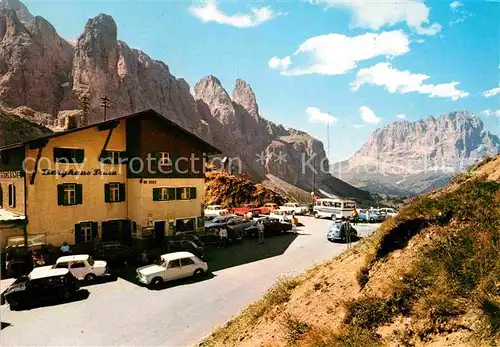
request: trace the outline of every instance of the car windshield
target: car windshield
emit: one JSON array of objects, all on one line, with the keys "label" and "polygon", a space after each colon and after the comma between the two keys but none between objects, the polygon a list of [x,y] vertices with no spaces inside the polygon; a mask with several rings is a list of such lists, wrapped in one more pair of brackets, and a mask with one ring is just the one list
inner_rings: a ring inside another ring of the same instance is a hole
[{"label": "car windshield", "polygon": [[94,264],[94,260],[90,255],[88,259],[89,260],[87,260],[90,266],[93,266]]}]

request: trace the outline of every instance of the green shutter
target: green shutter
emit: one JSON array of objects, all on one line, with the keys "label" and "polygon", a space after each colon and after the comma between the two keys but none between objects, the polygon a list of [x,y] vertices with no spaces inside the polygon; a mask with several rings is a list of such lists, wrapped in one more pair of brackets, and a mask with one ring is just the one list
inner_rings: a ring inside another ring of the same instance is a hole
[{"label": "green shutter", "polygon": [[91,227],[92,225],[92,238],[94,239],[98,237],[98,223],[96,222],[92,222]]},{"label": "green shutter", "polygon": [[75,184],[75,202],[78,206],[79,205],[83,203],[83,197],[82,184]]},{"label": "green shutter", "polygon": [[79,224],[75,224],[75,244],[79,244],[83,243],[84,240],[83,237],[81,230],[81,225]]},{"label": "green shutter", "polygon": [[196,199],[197,195],[196,197],[197,192],[196,191],[196,187],[191,187],[189,188],[190,190],[190,199]]},{"label": "green shutter", "polygon": [[1,185],[0,186],[0,207],[3,207],[3,189]]},{"label": "green shutter", "polygon": [[124,183],[120,183],[119,186],[119,193],[120,201],[122,202],[126,201],[126,192],[125,185]]},{"label": "green shutter", "polygon": [[177,200],[181,200],[182,192],[182,188],[176,188],[176,198]]},{"label": "green shutter", "polygon": [[76,163],[83,163],[84,161],[84,150],[82,149],[79,149],[75,150],[75,159]]},{"label": "green shutter", "polygon": [[159,188],[153,188],[153,201],[159,201]]},{"label": "green shutter", "polygon": [[110,187],[108,183],[107,183],[104,185],[105,203],[109,203],[111,199],[110,196]]},{"label": "green shutter", "polygon": [[16,207],[16,186],[14,185],[12,185],[12,190],[13,188],[12,195],[12,202],[11,207],[14,208]]},{"label": "green shutter", "polygon": [[58,205],[64,205],[64,186],[63,184],[59,184],[57,187],[58,201]]},{"label": "green shutter", "polygon": [[100,154],[99,161],[102,163],[109,163],[109,152],[104,150],[103,151],[102,150]]},{"label": "green shutter", "polygon": [[53,151],[54,158],[54,162],[58,162],[58,158],[60,157],[60,152],[61,152],[60,148],[54,148]]},{"label": "green shutter", "polygon": [[128,152],[123,151],[121,152],[120,153],[120,163],[118,164],[126,164],[128,162],[127,153]]},{"label": "green shutter", "polygon": [[168,192],[169,200],[174,200],[176,199],[175,192],[176,192],[175,188],[168,188]]}]

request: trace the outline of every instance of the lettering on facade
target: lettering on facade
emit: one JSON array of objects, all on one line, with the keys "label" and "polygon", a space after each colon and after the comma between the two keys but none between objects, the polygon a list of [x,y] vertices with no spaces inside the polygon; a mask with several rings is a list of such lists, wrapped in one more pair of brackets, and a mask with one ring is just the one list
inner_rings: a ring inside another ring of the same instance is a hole
[{"label": "lettering on facade", "polygon": [[114,176],[118,174],[116,171],[104,171],[100,169],[86,170],[72,170],[74,169],[66,170],[58,170],[42,169],[41,171],[42,175],[47,176],[58,176],[62,177],[71,176]]},{"label": "lettering on facade", "polygon": [[157,184],[157,181],[153,180],[143,180],[143,182],[141,183],[146,184]]},{"label": "lettering on facade", "polygon": [[0,178],[18,178],[22,177],[21,171],[4,171],[0,172]]}]

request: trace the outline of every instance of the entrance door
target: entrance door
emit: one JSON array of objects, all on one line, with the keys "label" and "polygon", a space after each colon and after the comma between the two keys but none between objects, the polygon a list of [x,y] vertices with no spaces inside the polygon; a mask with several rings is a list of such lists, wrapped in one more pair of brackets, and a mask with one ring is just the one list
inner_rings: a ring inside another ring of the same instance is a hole
[{"label": "entrance door", "polygon": [[120,220],[114,220],[112,221],[106,221],[102,222],[102,241],[122,241],[121,238],[121,227],[122,221]]},{"label": "entrance door", "polygon": [[165,236],[166,221],[155,221],[154,224],[154,231],[153,229],[154,234],[155,246],[158,247],[162,248],[164,244]]}]

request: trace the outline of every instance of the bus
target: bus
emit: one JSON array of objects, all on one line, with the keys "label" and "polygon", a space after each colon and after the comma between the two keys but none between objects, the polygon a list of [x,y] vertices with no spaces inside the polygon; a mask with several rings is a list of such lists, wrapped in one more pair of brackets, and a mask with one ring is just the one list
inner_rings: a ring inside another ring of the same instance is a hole
[{"label": "bus", "polygon": [[356,202],[351,200],[337,199],[331,199],[326,198],[322,199],[316,199],[313,209],[313,214],[315,218],[330,218],[333,220],[344,218],[348,218],[352,217],[352,213],[356,207]]}]

